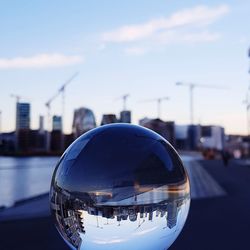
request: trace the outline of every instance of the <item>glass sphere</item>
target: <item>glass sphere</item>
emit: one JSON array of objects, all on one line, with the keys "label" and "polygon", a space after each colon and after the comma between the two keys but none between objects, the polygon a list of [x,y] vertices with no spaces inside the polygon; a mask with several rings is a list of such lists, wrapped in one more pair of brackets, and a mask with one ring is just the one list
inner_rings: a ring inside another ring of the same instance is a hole
[{"label": "glass sphere", "polygon": [[57,229],[65,241],[72,249],[91,250],[136,250],[140,249],[147,250],[157,250],[168,249],[177,237],[183,227],[187,217],[190,203],[190,189],[188,177],[178,154],[164,138],[151,130],[138,126],[127,124],[113,124],[99,127],[88,132],[77,139],[64,153],[56,166],[52,179],[50,194],[51,213],[54,218]]}]

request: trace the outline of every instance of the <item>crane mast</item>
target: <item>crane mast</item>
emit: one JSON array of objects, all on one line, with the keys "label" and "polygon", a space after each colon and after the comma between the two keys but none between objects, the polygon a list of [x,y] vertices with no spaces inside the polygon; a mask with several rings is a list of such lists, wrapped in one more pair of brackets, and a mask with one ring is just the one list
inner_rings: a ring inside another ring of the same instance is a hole
[{"label": "crane mast", "polygon": [[51,105],[54,100],[60,95],[62,96],[62,121],[64,117],[65,101],[65,91],[66,87],[69,83],[73,81],[73,80],[79,73],[77,72],[67,80],[58,90],[45,104],[46,108],[47,108],[48,126],[47,130],[49,131],[51,128],[51,110]]},{"label": "crane mast", "polygon": [[195,88],[205,88],[222,89],[226,89],[226,88],[222,86],[212,85],[206,85],[191,83],[176,82],[177,87],[178,86],[182,86],[187,87],[189,88],[190,102],[190,124],[194,124],[194,108],[193,93]]},{"label": "crane mast", "polygon": [[[51,105],[54,100],[60,95],[62,96],[62,131],[63,133],[64,126],[63,126],[65,114],[65,94],[66,86],[68,86],[70,82],[72,82],[75,77],[80,73],[77,72],[69,78],[58,90],[45,104],[45,105],[47,109],[47,151],[49,151],[50,145],[50,132],[49,132],[51,129]],[[63,139],[62,140],[63,142]]]},{"label": "crane mast", "polygon": [[163,97],[152,99],[142,101],[145,102],[156,102],[157,106],[157,118],[161,119],[161,105],[163,101],[166,101],[170,99],[170,98],[166,96],[167,97]]}]

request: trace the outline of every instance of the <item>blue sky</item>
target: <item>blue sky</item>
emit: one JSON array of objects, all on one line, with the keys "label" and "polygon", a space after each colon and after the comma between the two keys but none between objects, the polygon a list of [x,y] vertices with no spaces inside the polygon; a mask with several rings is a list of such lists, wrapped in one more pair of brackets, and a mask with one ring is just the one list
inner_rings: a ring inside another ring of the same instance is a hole
[{"label": "blue sky", "polygon": [[[162,118],[166,120],[175,120],[177,124],[185,124],[189,122],[189,93],[187,88],[175,86],[175,82],[180,81],[208,85],[227,86],[225,90],[198,88],[194,89],[194,122],[205,124],[219,124],[225,127],[228,133],[246,133],[246,108],[242,103],[248,89],[250,76],[248,72],[250,61],[246,54],[250,44],[250,30],[248,26],[250,22],[250,2],[241,0],[236,1],[182,1],[162,0],[149,1],[145,0],[129,1],[81,1],[0,1],[0,29],[1,35],[0,58],[0,109],[2,113],[2,131],[10,131],[14,129],[15,119],[15,100],[9,96],[13,93],[24,97],[21,101],[29,101],[32,105],[32,128],[37,128],[39,114],[46,115],[45,103],[71,75],[79,71],[78,77],[72,81],[66,90],[65,130],[70,133],[74,109],[83,106],[93,109],[99,124],[102,113],[119,113],[123,103],[115,98],[130,92],[128,107],[133,111],[133,122],[137,123],[139,118],[156,116],[156,102],[140,102],[143,100],[169,96],[170,100],[162,103]],[[52,113],[61,114],[61,97],[52,102]]]}]

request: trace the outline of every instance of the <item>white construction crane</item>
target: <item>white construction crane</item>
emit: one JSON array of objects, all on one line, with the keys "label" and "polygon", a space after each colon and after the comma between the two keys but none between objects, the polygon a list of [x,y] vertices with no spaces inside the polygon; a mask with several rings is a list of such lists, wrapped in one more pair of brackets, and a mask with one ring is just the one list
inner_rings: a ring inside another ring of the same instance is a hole
[{"label": "white construction crane", "polygon": [[20,95],[12,94],[9,96],[16,99],[16,103],[20,103],[19,102],[22,97]]},{"label": "white construction crane", "polygon": [[250,112],[249,114],[250,110],[250,85],[249,87],[246,95],[246,99],[243,102],[243,103],[246,107],[246,113],[247,129],[247,135],[250,135]]},{"label": "white construction crane", "polygon": [[159,118],[160,120],[161,116],[161,107],[162,101],[166,101],[170,99],[169,97],[161,97],[159,98],[152,99],[141,101],[144,102],[156,102],[157,104],[157,118]]},{"label": "white construction crane", "polygon": [[123,111],[126,110],[127,98],[131,95],[129,94],[125,94],[121,96],[115,99],[115,100],[122,99],[123,101]]},{"label": "white construction crane", "polygon": [[62,97],[62,122],[64,117],[65,98],[65,92],[66,86],[80,73],[76,72],[73,76],[68,79],[59,89],[56,94],[53,95],[45,104],[45,105],[47,108],[47,113],[48,125],[47,129],[49,132],[51,125],[50,127],[51,120],[50,116],[51,116],[50,112],[51,110],[51,104],[61,93]]},{"label": "white construction crane", "polygon": [[226,89],[226,88],[222,86],[212,85],[206,85],[190,83],[176,82],[177,87],[178,86],[182,86],[189,87],[190,99],[190,123],[193,124],[194,122],[194,115],[193,98],[193,92],[194,88],[205,88],[222,89]]},{"label": "white construction crane", "polygon": [[[247,90],[246,97],[246,99],[242,102],[245,104],[246,108],[246,112],[247,126],[247,134],[249,137],[250,133],[250,85],[249,85]],[[248,56],[250,60],[250,46],[248,50]],[[250,74],[250,67],[249,65],[249,69],[248,73]]]}]

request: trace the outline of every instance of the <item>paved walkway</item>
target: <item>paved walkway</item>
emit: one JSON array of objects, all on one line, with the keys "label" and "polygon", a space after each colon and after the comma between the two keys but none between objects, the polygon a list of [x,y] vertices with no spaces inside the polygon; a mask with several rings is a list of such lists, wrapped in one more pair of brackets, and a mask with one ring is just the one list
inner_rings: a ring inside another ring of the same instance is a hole
[{"label": "paved walkway", "polygon": [[225,191],[209,173],[201,166],[199,162],[192,160],[187,160],[189,161],[184,161],[185,167],[188,173],[190,181],[191,187],[191,198],[193,199],[208,198],[222,196],[226,195]]},{"label": "paved walkway", "polygon": [[[191,163],[186,164],[189,159],[184,159],[187,168],[191,172],[190,176],[191,182],[200,181],[207,183],[207,177],[204,178],[207,174],[226,191],[226,195],[209,198],[200,198],[193,190],[198,184],[193,184],[192,191],[192,196],[196,196],[191,203],[188,219],[180,235],[175,242],[168,250],[220,250],[224,249],[231,250],[249,250],[250,214],[249,216],[250,206],[250,165],[246,164],[242,165],[240,161],[231,160],[226,168],[223,164],[221,160],[200,161],[197,166]],[[28,219],[12,220],[0,221],[0,250],[17,250],[21,249],[30,250],[54,250],[56,249],[65,250],[69,249],[56,230],[54,225],[50,216],[45,217],[39,217]],[[199,172],[199,163],[202,169],[207,171],[201,173],[202,178],[197,178],[195,172]],[[40,197],[42,205],[43,198],[48,203],[47,197]],[[217,190],[213,195],[218,195]],[[24,207],[29,211],[30,207]]]},{"label": "paved walkway", "polygon": [[29,199],[14,206],[10,208],[4,209],[0,212],[0,222],[3,221],[14,220],[21,219],[34,218],[47,216],[50,214],[49,207],[49,196],[48,194],[44,194],[37,197]]}]

